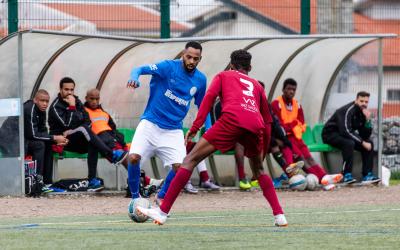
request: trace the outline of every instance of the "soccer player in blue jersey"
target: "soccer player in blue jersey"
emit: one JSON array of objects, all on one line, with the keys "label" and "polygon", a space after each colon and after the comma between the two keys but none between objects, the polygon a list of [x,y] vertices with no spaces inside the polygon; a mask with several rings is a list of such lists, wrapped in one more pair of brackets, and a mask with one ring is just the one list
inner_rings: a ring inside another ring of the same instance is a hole
[{"label": "soccer player in blue jersey", "polygon": [[182,122],[189,110],[191,100],[195,98],[195,104],[199,107],[206,90],[206,76],[196,68],[201,59],[202,48],[199,43],[192,41],[186,44],[182,59],[172,60],[165,60],[155,64],[145,65],[133,69],[127,84],[128,87],[136,88],[140,86],[139,77],[142,75],[152,75],[150,83],[150,94],[146,108],[137,127],[132,142],[129,154],[128,177],[128,181],[133,200],[139,197],[140,163],[145,161],[154,154],[158,156],[162,161],[164,166],[172,166],[173,171],[170,171],[164,183],[169,184],[183,160],[186,154],[186,150],[182,128]]}]

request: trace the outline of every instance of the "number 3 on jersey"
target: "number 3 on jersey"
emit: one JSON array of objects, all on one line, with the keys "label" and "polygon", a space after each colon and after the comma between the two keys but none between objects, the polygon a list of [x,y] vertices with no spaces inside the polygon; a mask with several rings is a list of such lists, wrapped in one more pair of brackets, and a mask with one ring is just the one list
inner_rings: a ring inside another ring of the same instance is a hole
[{"label": "number 3 on jersey", "polygon": [[252,82],[248,80],[241,78],[240,77],[240,82],[244,83],[246,85],[247,89],[248,90],[243,90],[243,93],[244,95],[253,97],[253,94],[254,86]]}]

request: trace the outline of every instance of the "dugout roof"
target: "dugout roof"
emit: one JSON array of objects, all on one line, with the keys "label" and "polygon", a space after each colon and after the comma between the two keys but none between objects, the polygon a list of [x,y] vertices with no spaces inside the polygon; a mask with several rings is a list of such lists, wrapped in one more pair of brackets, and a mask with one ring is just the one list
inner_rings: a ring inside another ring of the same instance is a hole
[{"label": "dugout roof", "polygon": [[[142,86],[134,91],[125,87],[132,67],[167,59],[179,58],[186,40],[180,39],[159,40],[67,34],[54,32],[30,31],[22,33],[23,63],[23,101],[31,98],[38,89],[43,88],[49,91],[52,99],[58,94],[58,81],[65,76],[72,77],[76,83],[76,93],[83,102],[87,90],[96,87],[100,89],[103,107],[110,112],[120,127],[136,127],[147,101],[149,90],[147,86],[150,77],[141,77]],[[205,73],[209,83],[214,75],[228,66],[230,53],[236,49],[246,49],[253,55],[251,76],[266,83],[266,95],[273,99],[281,93],[282,83],[288,77],[296,79],[299,85],[296,96],[304,107],[307,122],[312,125],[319,121],[328,97],[328,92],[344,64],[362,47],[382,37],[378,35],[362,36],[337,36],[271,36],[248,38],[201,38],[203,49],[203,58],[198,68]],[[18,87],[17,36],[13,35],[0,41],[0,84],[2,88],[0,99],[17,95]],[[186,120],[187,127],[194,118],[196,109],[192,108]],[[378,50],[376,45],[371,52],[377,58]]]}]

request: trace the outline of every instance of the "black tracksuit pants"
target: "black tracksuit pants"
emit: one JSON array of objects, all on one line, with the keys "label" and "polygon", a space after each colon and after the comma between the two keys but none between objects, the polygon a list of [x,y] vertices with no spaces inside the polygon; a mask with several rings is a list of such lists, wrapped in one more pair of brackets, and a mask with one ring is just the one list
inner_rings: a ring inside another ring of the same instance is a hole
[{"label": "black tracksuit pants", "polygon": [[323,134],[322,138],[324,143],[328,144],[341,150],[342,155],[343,159],[343,174],[352,173],[353,163],[353,156],[354,150],[361,152],[362,162],[362,175],[365,176],[370,172],[372,172],[373,162],[373,146],[372,141],[364,140],[372,144],[372,150],[368,151],[363,147],[359,144],[355,142],[351,139],[344,137],[336,133],[332,134],[326,135]]},{"label": "black tracksuit pants", "polygon": [[98,152],[106,158],[111,160],[113,153],[112,148],[109,147],[92,132],[91,129],[85,126],[81,126],[73,130],[71,134],[67,136],[69,142],[65,148],[65,150],[80,153],[88,153],[87,164],[88,162],[88,178],[89,180],[96,177],[97,171],[97,164]]},{"label": "black tracksuit pants", "polygon": [[26,154],[32,155],[33,160],[36,160],[36,167],[37,165],[36,173],[43,176],[44,184],[52,184],[53,163],[52,152],[52,147],[51,149],[52,141],[29,140],[25,140],[25,146]]}]

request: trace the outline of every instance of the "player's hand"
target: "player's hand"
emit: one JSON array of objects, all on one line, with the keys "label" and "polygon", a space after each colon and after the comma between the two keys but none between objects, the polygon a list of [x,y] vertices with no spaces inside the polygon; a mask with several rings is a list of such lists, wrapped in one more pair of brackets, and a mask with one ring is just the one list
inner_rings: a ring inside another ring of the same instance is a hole
[{"label": "player's hand", "polygon": [[372,149],[372,144],[368,142],[364,141],[363,140],[362,145],[367,151],[371,151]]},{"label": "player's hand", "polygon": [[57,145],[62,145],[67,143],[67,138],[65,136],[61,135],[55,135],[54,137],[54,141],[55,141]]},{"label": "player's hand", "polygon": [[371,118],[371,112],[367,109],[362,109],[362,111],[367,120],[370,120]]},{"label": "player's hand", "polygon": [[197,132],[193,132],[190,130],[189,130],[186,135],[185,138],[185,145],[187,145],[189,141],[193,141],[191,140],[196,136]]},{"label": "player's hand", "polygon": [[69,95],[63,100],[69,104],[69,106],[76,106],[76,99],[73,95]]},{"label": "player's hand", "polygon": [[136,88],[140,87],[141,83],[138,81],[131,79],[129,79],[127,83],[127,87],[130,88]]}]

